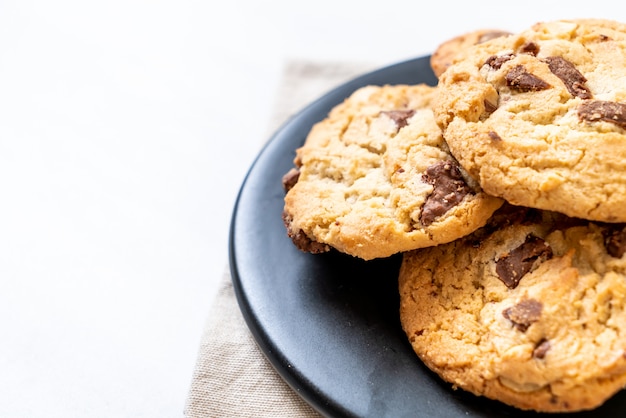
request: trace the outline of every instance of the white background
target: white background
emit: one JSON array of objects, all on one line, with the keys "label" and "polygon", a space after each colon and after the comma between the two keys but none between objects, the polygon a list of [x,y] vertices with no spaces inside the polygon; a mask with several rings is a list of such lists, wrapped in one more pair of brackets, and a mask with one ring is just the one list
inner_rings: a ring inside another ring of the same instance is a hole
[{"label": "white background", "polygon": [[250,164],[268,135],[268,125],[283,64],[290,59],[301,58],[324,61],[355,61],[382,66],[429,53],[444,40],[463,32],[486,27],[518,31],[540,20],[588,17],[621,18],[610,8],[595,8],[590,2],[570,1],[557,6],[544,1],[428,2],[348,2],[320,0],[314,2],[233,0],[227,2],[178,0],[40,1],[0,0],[0,417],[181,417],[203,328],[220,276],[226,266],[229,221],[236,194]]}]

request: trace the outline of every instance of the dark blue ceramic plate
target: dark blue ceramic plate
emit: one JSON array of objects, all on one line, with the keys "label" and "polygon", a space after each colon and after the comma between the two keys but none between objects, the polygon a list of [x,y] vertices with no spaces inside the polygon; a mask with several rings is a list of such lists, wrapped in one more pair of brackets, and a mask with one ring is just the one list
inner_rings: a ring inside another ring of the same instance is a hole
[{"label": "dark blue ceramic plate", "polygon": [[[313,124],[323,119],[331,109],[363,85],[437,83],[426,56],[384,68],[364,75],[335,89],[311,104],[290,120],[274,135],[255,160],[241,188],[232,218],[230,238],[230,263],[235,291],[246,322],[259,345],[271,363],[288,384],[321,414],[334,417],[527,417],[540,415],[511,408],[497,402],[477,397],[460,390],[456,391],[423,366],[412,350],[399,322],[399,298],[396,280],[401,257],[366,262],[335,252],[318,255],[305,254],[296,249],[288,237],[281,219],[284,193],[280,179],[291,167],[296,148],[301,145]],[[578,416],[622,417],[626,412],[626,393],[621,393],[592,413],[572,414]]]}]

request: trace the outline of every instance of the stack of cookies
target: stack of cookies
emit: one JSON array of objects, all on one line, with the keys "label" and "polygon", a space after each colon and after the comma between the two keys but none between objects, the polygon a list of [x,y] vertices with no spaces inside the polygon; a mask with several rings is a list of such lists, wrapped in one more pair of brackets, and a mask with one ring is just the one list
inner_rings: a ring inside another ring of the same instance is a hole
[{"label": "stack of cookies", "polygon": [[295,167],[282,179],[286,192],[283,218],[289,235],[300,250],[315,253],[335,250],[367,260],[403,253],[399,279],[401,324],[415,352],[426,365],[452,386],[523,409],[550,413],[594,409],[624,387],[626,375],[626,24],[605,20],[583,19],[539,23],[517,34],[482,30],[447,41],[432,56],[432,69],[439,78],[437,87],[422,85],[367,86],[356,91],[313,128],[302,147],[296,150]]}]

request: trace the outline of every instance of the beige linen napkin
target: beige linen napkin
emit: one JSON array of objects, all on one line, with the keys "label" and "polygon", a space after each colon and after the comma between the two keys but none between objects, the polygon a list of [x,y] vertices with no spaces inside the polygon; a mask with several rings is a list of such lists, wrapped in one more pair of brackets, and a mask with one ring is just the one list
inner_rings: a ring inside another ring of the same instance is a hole
[{"label": "beige linen napkin", "polygon": [[[259,349],[247,327],[238,306],[232,285],[230,273],[227,267],[222,279],[218,293],[211,309],[203,335],[185,409],[185,416],[191,418],[218,417],[235,417],[276,418],[319,417],[318,413],[305,402],[278,375]],[[318,63],[302,61],[294,61],[287,64],[277,93],[274,114],[270,126],[272,132],[307,104],[338,85],[374,68],[374,64],[356,63]]]}]

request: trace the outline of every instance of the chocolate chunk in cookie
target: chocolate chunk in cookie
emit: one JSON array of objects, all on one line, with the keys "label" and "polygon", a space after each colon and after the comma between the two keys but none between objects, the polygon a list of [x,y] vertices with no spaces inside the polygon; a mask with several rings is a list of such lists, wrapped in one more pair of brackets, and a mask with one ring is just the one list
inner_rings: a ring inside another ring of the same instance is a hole
[{"label": "chocolate chunk in cookie", "polygon": [[516,89],[522,92],[528,92],[549,89],[551,85],[539,77],[529,73],[523,65],[517,65],[508,71],[505,78],[508,86]]},{"label": "chocolate chunk in cookie", "polygon": [[408,119],[415,114],[415,110],[399,110],[383,111],[380,113],[386,115],[395,122],[398,130],[408,125]]},{"label": "chocolate chunk in cookie", "polygon": [[592,95],[589,89],[585,84],[587,80],[576,68],[571,62],[561,57],[555,56],[545,58],[545,60],[548,64],[550,71],[562,80],[569,92],[574,96],[583,99],[591,99]]},{"label": "chocolate chunk in cookie", "polygon": [[526,299],[513,306],[506,309],[502,312],[504,317],[512,322],[515,327],[521,332],[525,332],[532,324],[540,319],[543,307],[542,303],[534,299]]},{"label": "chocolate chunk in cookie", "polygon": [[623,129],[626,129],[626,104],[615,102],[594,100],[583,102],[578,109],[578,114],[581,120],[584,120],[590,122],[603,121],[612,123]]},{"label": "chocolate chunk in cookie", "polygon": [[420,220],[423,225],[431,225],[436,219],[461,202],[467,194],[473,193],[471,189],[464,180],[457,162],[449,161],[442,161],[428,167],[422,178],[423,182],[433,185],[433,191],[427,198],[423,207]]},{"label": "chocolate chunk in cookie", "polygon": [[546,355],[551,348],[551,344],[549,340],[542,339],[537,346],[534,348],[533,353],[533,357],[539,359],[544,359]]},{"label": "chocolate chunk in cookie", "polygon": [[537,56],[537,53],[538,55],[540,49],[539,45],[535,42],[530,41],[525,43],[520,47],[519,52],[521,53],[528,54],[533,56]]},{"label": "chocolate chunk in cookie", "polygon": [[506,286],[512,289],[518,285],[523,276],[535,268],[542,262],[552,257],[552,249],[543,239],[533,236],[528,236],[524,243],[507,254],[499,258],[496,262],[496,271],[499,277]]},{"label": "chocolate chunk in cookie", "polygon": [[309,237],[300,229],[292,229],[292,223],[293,219],[287,212],[283,212],[282,218],[289,237],[297,248],[302,251],[316,254],[327,252],[330,250],[330,246],[313,240]]},{"label": "chocolate chunk in cookie", "polygon": [[295,168],[291,168],[282,178],[282,182],[283,188],[285,191],[289,191],[297,182],[299,177],[300,171]]},{"label": "chocolate chunk in cookie", "polygon": [[497,142],[502,141],[502,139],[498,133],[494,131],[489,131],[488,133],[488,137],[493,141]]},{"label": "chocolate chunk in cookie", "polygon": [[487,65],[491,68],[495,70],[499,70],[505,62],[509,61],[515,57],[515,55],[510,53],[505,53],[507,54],[497,55],[493,55],[489,57],[488,58],[485,62],[485,65]]}]

